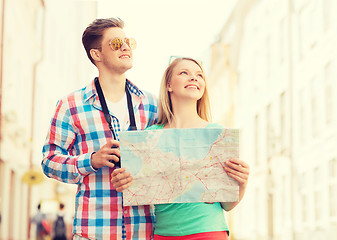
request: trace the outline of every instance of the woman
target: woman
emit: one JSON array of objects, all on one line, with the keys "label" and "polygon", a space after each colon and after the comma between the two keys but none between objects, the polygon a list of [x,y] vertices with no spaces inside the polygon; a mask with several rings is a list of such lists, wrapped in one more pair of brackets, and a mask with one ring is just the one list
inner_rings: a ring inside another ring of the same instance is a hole
[{"label": "woman", "polygon": [[[218,124],[210,123],[209,101],[204,72],[202,67],[196,60],[189,58],[178,58],[173,61],[166,70],[160,87],[159,104],[159,116],[157,125],[154,125],[147,129],[183,128],[204,128],[219,127]],[[228,211],[234,208],[244,196],[248,180],[249,170],[249,166],[244,162],[238,159],[232,159],[226,163],[225,170],[227,174],[238,181],[239,185],[239,201],[228,203],[185,203],[159,204],[155,205],[155,215],[156,219],[154,240],[171,239],[228,239],[228,230],[222,209]],[[113,171],[112,180],[117,191],[122,191],[131,185],[132,181],[132,177],[126,174],[124,168]],[[118,174],[125,174],[123,182]]]}]

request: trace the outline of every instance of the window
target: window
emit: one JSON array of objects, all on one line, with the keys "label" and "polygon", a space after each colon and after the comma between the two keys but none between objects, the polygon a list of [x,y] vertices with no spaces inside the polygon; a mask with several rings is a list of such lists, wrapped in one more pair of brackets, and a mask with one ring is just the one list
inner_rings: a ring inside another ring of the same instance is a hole
[{"label": "window", "polygon": [[254,205],[255,211],[255,229],[257,229],[257,233],[259,230],[258,230],[260,226],[259,222],[260,223],[261,221],[261,213],[262,209],[261,206],[262,200],[261,202],[262,196],[260,196],[261,194],[261,190],[257,188],[255,193],[256,194],[255,197],[255,207]]},{"label": "window", "polygon": [[267,155],[269,161],[273,153],[274,149],[275,132],[272,126],[271,113],[271,104],[268,104],[267,108],[266,109],[266,131]]},{"label": "window", "polygon": [[254,151],[255,149],[255,164],[258,165],[259,165],[260,162],[259,157],[260,159],[259,152],[260,147],[259,140],[260,140],[259,135],[259,115],[257,115],[255,116],[254,125],[254,129],[255,133],[254,131],[255,148]]},{"label": "window", "polygon": [[335,157],[333,160],[332,158],[329,162],[329,177],[332,179],[336,179],[337,177],[337,160]]},{"label": "window", "polygon": [[311,121],[312,137],[318,136],[317,135],[319,130],[318,121],[318,105],[317,92],[319,92],[319,87],[318,82],[316,77],[312,80],[311,85]]},{"label": "window", "polygon": [[306,121],[307,117],[306,106],[306,100],[305,89],[302,89],[299,94],[299,105],[300,110],[299,123],[299,135],[300,141],[301,143],[305,143],[306,139]]},{"label": "window", "polygon": [[314,206],[315,220],[318,222],[322,220],[322,195],[321,191],[322,187],[320,183],[322,182],[321,169],[318,167],[317,166],[314,170],[314,174],[313,178],[314,182]]},{"label": "window", "polygon": [[330,205],[329,203],[330,207],[330,217],[335,218],[336,220],[337,216],[337,203],[336,205],[337,201],[337,184],[336,184],[329,186],[330,201],[329,199]]},{"label": "window", "polygon": [[282,18],[281,22],[280,23],[280,29],[279,34],[280,32],[279,39],[279,46],[280,56],[279,54],[280,63],[283,63],[285,59],[286,53],[286,49],[285,45],[286,41],[286,29],[285,18]]},{"label": "window", "polygon": [[304,225],[305,227],[308,223],[309,219],[308,211],[309,207],[308,202],[308,179],[308,174],[309,173],[305,172],[301,174],[300,181],[300,190],[301,194],[300,196],[301,206],[300,204],[301,210],[301,216],[302,222]]},{"label": "window", "polygon": [[310,32],[311,28],[310,21],[310,14],[308,7],[306,7],[301,10],[299,14],[299,26],[300,42],[299,47],[300,45],[300,55],[302,60],[304,56],[308,49],[309,51],[310,47],[310,39],[312,38]]},{"label": "window", "polygon": [[298,59],[299,61],[302,60],[303,56],[303,40],[304,42],[303,37],[304,39],[303,35],[303,33],[304,35],[303,30],[301,26],[302,26],[302,21],[303,21],[302,19],[303,11],[301,10],[298,15],[299,21],[298,19],[297,31],[296,31],[298,35],[298,53],[299,59]]},{"label": "window", "polygon": [[337,223],[337,178],[337,159],[335,158],[334,158],[329,161],[329,206],[329,213],[331,220]]},{"label": "window", "polygon": [[10,175],[9,192],[9,207],[8,205],[9,210],[8,229],[8,233],[9,239],[13,239],[14,229],[13,230],[14,220],[14,214],[15,190],[15,179],[16,175],[14,171],[12,170],[11,169]]},{"label": "window", "polygon": [[286,147],[286,118],[286,105],[285,92],[281,92],[283,93],[280,96],[280,136],[281,152],[284,152]]},{"label": "window", "polygon": [[335,183],[336,184],[331,184],[329,187],[329,199],[330,213],[330,217],[336,220],[337,216],[337,184]]},{"label": "window", "polygon": [[337,73],[335,69],[336,66],[333,66],[334,64],[330,62],[325,66],[325,92],[325,118],[326,124],[330,124],[332,122],[334,113],[334,107],[333,92],[334,90],[333,85],[333,81],[336,81],[336,75]]},{"label": "window", "polygon": [[266,76],[266,80],[269,84],[270,83],[271,67],[272,65],[271,60],[272,62],[271,51],[271,37],[269,36],[267,36],[265,44],[265,52],[266,70],[265,68]]},{"label": "window", "polygon": [[305,226],[307,224],[309,219],[308,210],[309,209],[308,204],[308,194],[304,192],[304,193],[301,194],[302,208],[302,220]]},{"label": "window", "polygon": [[322,1],[323,7],[324,24],[324,30],[327,31],[331,26],[332,21],[331,17],[332,19],[332,14],[334,14],[335,13],[331,12],[331,0],[324,0],[326,1]]}]

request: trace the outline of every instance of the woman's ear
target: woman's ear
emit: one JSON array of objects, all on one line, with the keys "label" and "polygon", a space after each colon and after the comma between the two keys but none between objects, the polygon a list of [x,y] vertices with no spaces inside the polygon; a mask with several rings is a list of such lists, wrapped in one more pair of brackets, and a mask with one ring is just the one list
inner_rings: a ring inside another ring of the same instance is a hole
[{"label": "woman's ear", "polygon": [[170,83],[167,83],[167,88],[168,92],[172,92],[172,89]]},{"label": "woman's ear", "polygon": [[98,61],[102,60],[100,59],[101,55],[99,50],[97,49],[91,49],[90,52],[90,54],[93,59],[93,60]]}]

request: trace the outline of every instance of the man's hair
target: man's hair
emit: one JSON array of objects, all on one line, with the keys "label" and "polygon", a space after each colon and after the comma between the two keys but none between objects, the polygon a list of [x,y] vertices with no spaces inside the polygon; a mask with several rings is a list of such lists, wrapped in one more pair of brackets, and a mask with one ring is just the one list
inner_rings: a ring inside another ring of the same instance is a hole
[{"label": "man's hair", "polygon": [[[174,118],[171,99],[170,94],[167,88],[168,84],[171,80],[173,71],[177,64],[183,61],[191,61],[198,65],[203,73],[205,73],[200,63],[192,58],[177,58],[168,66],[165,72],[161,82],[160,89],[158,104],[158,120],[157,124],[163,124],[170,123]],[[211,120],[210,108],[208,92],[207,87],[206,80],[204,77],[205,83],[205,88],[203,96],[197,101],[197,112],[199,116],[203,119],[207,121]]]},{"label": "man's hair", "polygon": [[85,30],[83,33],[82,38],[82,42],[87,54],[87,55],[92,63],[95,64],[95,63],[90,54],[90,50],[93,49],[97,49],[101,51],[102,38],[103,34],[106,29],[114,27],[123,28],[124,26],[124,22],[119,18],[108,18],[106,19],[97,19],[92,22]]}]

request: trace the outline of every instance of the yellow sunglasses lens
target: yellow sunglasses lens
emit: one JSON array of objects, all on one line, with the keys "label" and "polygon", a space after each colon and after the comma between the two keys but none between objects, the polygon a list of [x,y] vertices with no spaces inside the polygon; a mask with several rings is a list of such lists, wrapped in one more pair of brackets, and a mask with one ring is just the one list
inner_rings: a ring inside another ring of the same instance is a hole
[{"label": "yellow sunglasses lens", "polygon": [[117,50],[121,48],[123,44],[123,40],[118,38],[114,38],[116,39],[111,40],[110,45],[113,50]]},{"label": "yellow sunglasses lens", "polygon": [[127,38],[124,40],[123,40],[119,38],[116,38],[110,41],[110,45],[113,50],[118,50],[123,46],[124,42],[133,50],[136,48],[136,43],[135,39],[131,38]]}]

